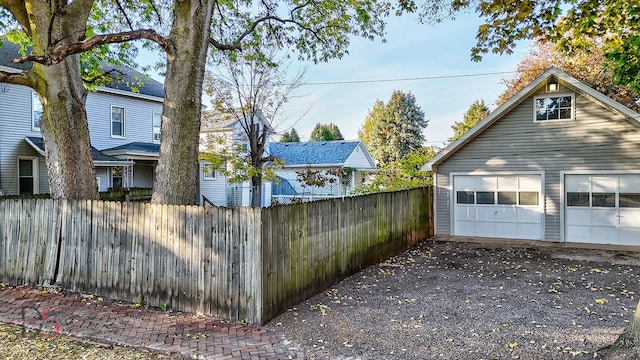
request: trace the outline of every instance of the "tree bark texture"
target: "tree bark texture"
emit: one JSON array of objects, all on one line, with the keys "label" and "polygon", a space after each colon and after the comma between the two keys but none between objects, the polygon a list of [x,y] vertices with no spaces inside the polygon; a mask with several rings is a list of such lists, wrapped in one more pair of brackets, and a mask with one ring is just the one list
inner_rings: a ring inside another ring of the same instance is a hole
[{"label": "tree bark texture", "polygon": [[605,359],[610,360],[635,360],[640,359],[640,301],[639,301],[632,320],[624,331],[610,348]]},{"label": "tree bark texture", "polygon": [[[82,82],[79,55],[71,55],[57,64],[49,67],[34,63],[30,76],[32,80],[31,87],[39,94],[43,107],[43,118],[40,125],[45,147],[45,153],[51,197],[69,199],[98,199],[98,192],[95,171],[91,155],[91,145],[85,106],[87,91]],[[52,42],[71,43],[79,41],[85,34],[85,28],[93,1],[80,0],[69,3],[54,0],[26,8],[29,23],[20,23],[33,41],[33,54],[42,54]]]},{"label": "tree bark texture", "polygon": [[162,137],[160,149],[160,156],[156,172],[152,202],[170,204],[193,204],[196,200],[199,179],[197,162],[201,111],[201,100],[211,21],[213,0],[177,0],[174,6],[174,21],[168,41],[167,52],[167,68],[165,82],[165,98],[162,117]]}]

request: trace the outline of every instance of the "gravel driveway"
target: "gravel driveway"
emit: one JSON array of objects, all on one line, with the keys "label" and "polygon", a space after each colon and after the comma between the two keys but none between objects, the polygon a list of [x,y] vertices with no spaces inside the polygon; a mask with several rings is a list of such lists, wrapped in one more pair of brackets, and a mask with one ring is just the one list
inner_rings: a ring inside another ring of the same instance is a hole
[{"label": "gravel driveway", "polygon": [[596,250],[555,248],[529,248],[461,243],[429,243],[425,242],[381,264],[370,267],[291,309],[269,323],[268,328],[281,334],[293,345],[306,350],[310,359],[600,359],[606,352],[605,347],[613,342],[631,317],[638,301],[640,277],[640,253]]}]

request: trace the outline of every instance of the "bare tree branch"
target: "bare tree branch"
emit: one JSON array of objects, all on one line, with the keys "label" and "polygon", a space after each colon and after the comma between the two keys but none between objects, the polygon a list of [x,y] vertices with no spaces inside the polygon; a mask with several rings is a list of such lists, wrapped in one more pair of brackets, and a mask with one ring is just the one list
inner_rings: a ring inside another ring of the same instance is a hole
[{"label": "bare tree branch", "polygon": [[49,46],[44,55],[32,55],[12,60],[15,63],[23,63],[31,61],[46,65],[51,65],[59,63],[68,56],[75,54],[81,53],[102,45],[120,43],[136,40],[145,39],[156,42],[163,50],[167,51],[168,47],[168,41],[154,30],[150,29],[142,29],[132,31],[108,34],[97,35],[83,41],[65,45],[56,44]]},{"label": "bare tree branch", "polygon": [[114,0],[114,1],[122,15],[123,15],[130,29],[133,30],[133,26],[131,21],[126,13],[125,9],[124,8],[119,0]]}]

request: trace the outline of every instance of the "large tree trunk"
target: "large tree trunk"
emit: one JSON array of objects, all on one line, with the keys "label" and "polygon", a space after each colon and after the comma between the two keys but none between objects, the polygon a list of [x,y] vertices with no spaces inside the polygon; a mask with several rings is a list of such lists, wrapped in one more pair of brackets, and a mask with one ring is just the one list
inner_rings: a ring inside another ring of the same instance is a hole
[{"label": "large tree trunk", "polygon": [[177,0],[174,5],[175,18],[169,38],[169,47],[167,51],[167,68],[165,82],[165,98],[162,117],[162,139],[160,149],[160,156],[156,172],[152,202],[171,204],[193,204],[196,200],[198,184],[198,165],[197,161],[201,110],[201,100],[212,13],[213,0]]},{"label": "large tree trunk", "polygon": [[[51,197],[70,199],[98,199],[97,183],[91,153],[91,149],[87,118],[85,107],[87,92],[82,83],[79,54],[66,57],[60,64],[49,66],[34,64],[32,72],[33,85],[43,104],[44,115],[41,124],[41,129],[44,141]],[[79,41],[84,37],[86,24],[92,4],[91,0],[83,0],[70,3],[54,1],[24,8],[29,12],[28,25],[25,20],[20,22],[30,33],[33,43],[33,54],[42,55],[50,42],[71,43]]]},{"label": "large tree trunk", "polygon": [[640,359],[640,301],[639,301],[631,321],[623,333],[618,338],[609,350],[605,359],[610,360],[633,360]]},{"label": "large tree trunk", "polygon": [[39,83],[38,90],[43,106],[44,114],[41,124],[41,129],[45,146],[46,162],[48,171],[50,192],[52,198],[74,199],[98,199],[98,192],[95,171],[91,154],[90,138],[85,107],[87,93],[82,83],[80,76],[79,56],[75,55],[67,58],[59,64],[48,67],[37,65],[36,73],[41,76],[44,81]]}]

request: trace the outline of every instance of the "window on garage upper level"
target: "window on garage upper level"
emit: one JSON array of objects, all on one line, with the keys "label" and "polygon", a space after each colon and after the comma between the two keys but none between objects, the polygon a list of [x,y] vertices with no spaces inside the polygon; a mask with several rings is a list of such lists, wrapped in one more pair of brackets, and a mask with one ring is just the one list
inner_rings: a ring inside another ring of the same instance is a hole
[{"label": "window on garage upper level", "polygon": [[557,95],[555,96],[537,97],[534,99],[535,103],[534,110],[535,111],[534,120],[536,122],[560,120],[572,120],[574,112],[573,106],[574,102],[574,95]]}]

